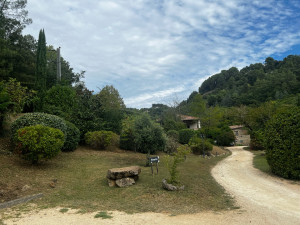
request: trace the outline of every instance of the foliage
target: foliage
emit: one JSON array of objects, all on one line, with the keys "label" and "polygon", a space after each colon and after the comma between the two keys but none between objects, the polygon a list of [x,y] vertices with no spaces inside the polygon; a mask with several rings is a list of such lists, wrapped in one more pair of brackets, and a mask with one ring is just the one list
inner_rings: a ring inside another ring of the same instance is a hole
[{"label": "foliage", "polygon": [[191,129],[183,129],[179,131],[179,143],[184,144],[188,144],[190,139],[195,135],[195,131]]},{"label": "foliage", "polygon": [[148,115],[144,114],[135,119],[134,126],[134,138],[135,148],[137,152],[152,154],[156,153],[158,151],[163,151],[165,147],[165,138],[163,130],[160,126],[160,125],[153,122]]},{"label": "foliage", "polygon": [[69,145],[72,140],[67,140],[67,138],[70,138],[71,132],[69,136],[68,133],[68,128],[65,120],[57,116],[44,113],[27,113],[20,117],[11,124],[11,140],[15,143],[17,139],[16,134],[17,136],[17,130],[24,127],[29,126],[38,125],[38,124],[50,127],[59,129],[60,130],[64,133],[64,139],[65,137],[64,143],[66,143],[66,146],[63,146],[64,149],[68,149],[67,145]]},{"label": "foliage", "polygon": [[5,115],[8,110],[8,108],[12,103],[10,101],[9,95],[4,87],[4,86],[1,81],[0,84],[0,134],[2,131],[2,126]]},{"label": "foliage", "polygon": [[213,146],[209,141],[203,140],[203,139],[196,136],[195,136],[191,138],[189,142],[189,145],[193,153],[194,154],[199,155],[203,155],[210,151],[212,151],[213,147]]},{"label": "foliage", "polygon": [[47,66],[46,53],[46,41],[45,34],[44,30],[40,30],[39,34],[37,50],[36,72],[36,74],[35,89],[39,91],[40,92],[42,92],[46,90],[47,75],[46,70]]},{"label": "foliage", "polygon": [[264,144],[266,151],[267,160],[273,173],[285,178],[296,179],[300,180],[300,122],[300,107],[291,107],[288,109],[282,110],[275,115],[267,124],[264,134]]},{"label": "foliage", "polygon": [[122,130],[120,136],[120,147],[121,149],[130,150],[135,150],[135,139],[134,134],[135,136],[134,123],[134,118],[132,117],[128,117],[122,121]]},{"label": "foliage", "polygon": [[178,142],[179,140],[179,132],[176,130],[169,130],[167,133],[167,135],[168,137],[173,139]]},{"label": "foliage", "polygon": [[223,146],[229,146],[233,144],[235,140],[235,136],[232,130],[228,130],[222,129],[220,134],[217,136],[216,140],[218,145]]},{"label": "foliage", "polygon": [[[81,142],[84,142],[84,134],[90,131],[103,130],[104,126],[103,125],[103,119],[97,116],[95,112],[95,107],[93,100],[93,92],[86,88],[84,84],[82,83],[78,83],[74,88],[76,93],[75,102],[76,107],[73,107],[72,110],[70,121],[76,125],[76,126],[80,131],[80,136]],[[96,106],[101,108],[101,105]]]},{"label": "foliage", "polygon": [[174,130],[178,131],[187,127],[186,126],[182,121],[176,121],[175,119],[167,117],[165,117],[163,121],[163,127],[166,132],[170,130]]},{"label": "foliage", "polygon": [[166,143],[164,151],[165,152],[168,154],[170,154],[176,151],[179,146],[179,145],[178,141],[173,138],[174,137],[167,136],[166,139]]},{"label": "foliage", "polygon": [[118,147],[119,145],[119,136],[113,132],[111,131],[96,131],[92,132],[87,132],[85,135],[85,143],[96,149],[105,149],[109,147]]},{"label": "foliage", "polygon": [[14,113],[18,113],[22,112],[24,107],[26,103],[28,103],[33,96],[34,96],[34,92],[32,91],[28,91],[28,89],[27,87],[23,87],[20,82],[19,83],[16,79],[10,78],[9,79],[9,80],[3,83],[6,90],[9,95],[10,99],[13,104],[11,108],[10,107],[10,111]]},{"label": "foliage", "polygon": [[58,129],[48,127],[41,125],[37,125],[33,126],[29,126],[17,130],[17,149],[20,155],[25,159],[30,161],[34,164],[38,163],[42,159],[48,159],[52,158],[58,154],[64,143],[64,136],[63,132]]},{"label": "foliage", "polygon": [[191,151],[188,146],[187,146],[184,145],[177,148],[177,152],[174,153],[172,157],[171,156],[167,156],[166,161],[167,167],[170,174],[170,178],[166,181],[171,184],[176,185],[180,183],[179,173],[177,169],[178,165],[179,164],[183,162],[186,158],[187,155],[190,154]]},{"label": "foliage", "polygon": [[166,138],[162,129],[159,124],[153,122],[147,114],[143,114],[132,118],[126,119],[123,123],[123,128],[121,134],[121,147],[128,150],[134,150],[138,152],[152,154],[156,153],[158,151],[163,151],[165,147]]},{"label": "foliage", "polygon": [[94,95],[92,99],[93,109],[96,114],[97,117],[102,118],[105,123],[103,123],[105,131],[106,130],[110,130],[116,133],[120,134],[122,127],[121,128],[125,106],[123,100],[120,96],[118,90],[116,89],[111,85],[106,85],[103,89],[102,88],[98,94]]},{"label": "foliage", "polygon": [[72,110],[76,107],[76,94],[75,90],[71,87],[67,86],[63,86],[57,85],[58,86],[54,86],[47,91],[44,99],[43,112],[59,116],[67,120],[71,119]]},{"label": "foliage", "polygon": [[72,123],[68,121],[65,121],[66,125],[66,138],[64,145],[62,149],[62,151],[72,151],[76,150],[77,147],[80,140],[80,132],[78,128]]},{"label": "foliage", "polygon": [[202,94],[207,101],[209,106],[214,106],[218,105],[227,107],[245,105],[258,105],[266,101],[282,99],[299,92],[300,82],[299,75],[300,55],[289,55],[281,61],[277,61],[270,57],[265,60],[265,64],[257,63],[243,68],[239,71],[237,68],[233,67],[227,70],[222,70],[221,73],[216,74],[204,81],[199,89],[200,94]]}]

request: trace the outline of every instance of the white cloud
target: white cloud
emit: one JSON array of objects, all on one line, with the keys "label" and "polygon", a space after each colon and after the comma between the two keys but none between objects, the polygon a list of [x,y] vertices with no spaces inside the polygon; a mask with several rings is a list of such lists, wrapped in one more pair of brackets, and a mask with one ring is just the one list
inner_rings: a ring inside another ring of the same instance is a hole
[{"label": "white cloud", "polygon": [[179,94],[185,98],[200,85],[204,79],[218,71],[234,66],[240,68],[254,62],[262,61],[271,54],[277,54],[289,50],[292,46],[300,43],[299,22],[299,3],[291,1],[291,7],[284,1],[268,1],[218,0],[214,1],[196,0],[177,1],[173,0],[116,0],[88,1],[70,0],[60,1],[32,0],[28,2],[29,15],[33,20],[33,24],[27,27],[25,31],[37,37],[40,28],[45,28],[47,43],[56,47],[60,46],[63,57],[68,61],[75,70],[86,70],[86,83],[89,88],[94,90],[107,84],[113,84],[119,91],[128,107],[141,107],[148,106],[171,96],[175,93]]}]

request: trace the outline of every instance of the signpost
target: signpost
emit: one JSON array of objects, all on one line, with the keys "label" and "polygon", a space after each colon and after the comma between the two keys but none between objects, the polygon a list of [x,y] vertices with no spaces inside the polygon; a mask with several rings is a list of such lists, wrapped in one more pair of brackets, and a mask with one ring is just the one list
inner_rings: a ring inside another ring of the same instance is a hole
[{"label": "signpost", "polygon": [[154,156],[156,157],[149,157],[148,159],[151,166],[152,176],[153,174],[153,165],[155,162],[157,173],[158,175],[158,170],[159,156]]}]

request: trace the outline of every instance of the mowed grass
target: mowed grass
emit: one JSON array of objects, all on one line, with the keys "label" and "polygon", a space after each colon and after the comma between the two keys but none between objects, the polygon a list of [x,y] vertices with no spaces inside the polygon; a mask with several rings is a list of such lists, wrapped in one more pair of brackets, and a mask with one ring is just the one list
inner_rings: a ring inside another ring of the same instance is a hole
[{"label": "mowed grass", "polygon": [[270,174],[272,174],[271,169],[270,171],[270,167],[267,161],[266,156],[264,152],[265,151],[253,151],[254,156],[253,161],[253,166],[258,169],[262,171],[263,172]]},{"label": "mowed grass", "polygon": [[[52,207],[75,208],[83,212],[120,210],[128,213],[145,212],[163,212],[174,214],[196,213],[201,211],[210,210],[221,210],[234,209],[234,202],[231,197],[226,194],[224,190],[213,178],[210,173],[211,168],[221,160],[224,156],[209,159],[205,159],[199,156],[189,155],[186,160],[177,168],[180,172],[182,185],[185,185],[185,190],[177,192],[170,192],[163,189],[161,183],[163,178],[168,178],[169,175],[164,163],[164,155],[160,154],[162,162],[159,165],[159,173],[152,175],[150,167],[144,167],[145,163],[145,155],[143,154],[125,151],[112,152],[108,151],[97,151],[83,147],[79,147],[75,152],[65,153],[61,153],[58,157],[35,166],[24,161],[15,155],[9,156],[0,155],[0,181],[9,185],[18,184],[29,185],[30,189],[23,193],[23,195],[43,193],[44,197],[39,200],[34,201],[39,207],[44,208]],[[137,165],[141,167],[142,171],[139,179],[135,185],[125,188],[108,187],[106,176],[107,170],[111,168],[130,166]]]}]

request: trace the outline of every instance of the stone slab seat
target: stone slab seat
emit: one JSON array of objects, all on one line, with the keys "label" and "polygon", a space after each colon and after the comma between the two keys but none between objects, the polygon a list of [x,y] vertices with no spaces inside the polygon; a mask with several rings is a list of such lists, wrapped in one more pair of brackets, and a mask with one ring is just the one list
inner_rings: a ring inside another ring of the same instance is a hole
[{"label": "stone slab seat", "polygon": [[125,178],[129,178],[127,177],[134,178],[136,180],[141,172],[141,168],[138,166],[131,166],[129,167],[117,168],[109,169],[107,173],[107,178],[113,180],[114,180]]}]

